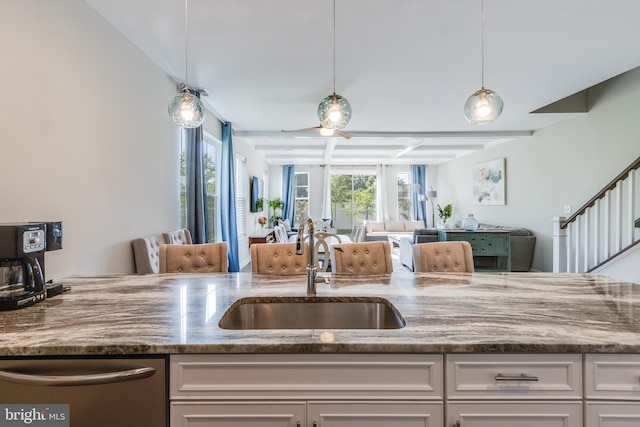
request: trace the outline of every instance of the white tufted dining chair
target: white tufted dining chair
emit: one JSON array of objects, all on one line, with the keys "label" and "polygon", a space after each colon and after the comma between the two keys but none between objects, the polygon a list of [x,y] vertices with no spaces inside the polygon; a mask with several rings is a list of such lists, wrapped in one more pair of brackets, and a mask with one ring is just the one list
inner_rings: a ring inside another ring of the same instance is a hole
[{"label": "white tufted dining chair", "polygon": [[288,241],[288,235],[285,226],[281,224],[279,224],[274,226],[274,236],[277,243],[287,243]]},{"label": "white tufted dining chair", "polygon": [[342,241],[339,235],[333,233],[323,232],[317,232],[313,234],[315,239],[314,248],[314,255],[315,261],[318,271],[327,272],[330,264],[330,247],[335,244],[342,243]]},{"label": "white tufted dining chair", "polygon": [[364,241],[365,224],[355,224],[352,230],[351,238],[352,242],[360,242]]},{"label": "white tufted dining chair", "polygon": [[191,234],[187,228],[139,238],[132,240],[132,247],[134,254],[134,258],[136,273],[141,274],[150,274],[159,273],[159,247],[164,244],[192,244]]},{"label": "white tufted dining chair", "polygon": [[388,274],[393,272],[393,267],[391,255],[391,250],[389,242],[377,241],[375,242],[367,242],[336,244],[331,247],[331,260],[332,272],[338,274]]},{"label": "white tufted dining chair", "polygon": [[159,253],[159,273],[203,273],[228,272],[227,242],[221,242],[219,243],[196,244],[184,245],[161,245]]},{"label": "white tufted dining chair", "polygon": [[304,243],[304,251],[303,255],[296,255],[296,243],[259,243],[257,244],[252,244],[250,248],[251,256],[252,272],[260,274],[291,275],[306,274],[306,270],[309,260],[309,247],[308,243]]},{"label": "white tufted dining chair", "polygon": [[466,241],[450,241],[446,242],[435,242],[416,244],[412,245],[414,268],[414,272],[474,272],[473,255],[470,243]]}]

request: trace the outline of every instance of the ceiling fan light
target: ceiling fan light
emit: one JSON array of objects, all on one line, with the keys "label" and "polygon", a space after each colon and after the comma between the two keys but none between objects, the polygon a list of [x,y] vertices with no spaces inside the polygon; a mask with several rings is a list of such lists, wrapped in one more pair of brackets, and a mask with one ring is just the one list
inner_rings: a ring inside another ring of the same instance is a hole
[{"label": "ceiling fan light", "polygon": [[318,117],[323,128],[330,129],[342,129],[349,123],[352,113],[351,107],[348,101],[343,97],[334,93],[322,100],[318,107]]},{"label": "ceiling fan light", "polygon": [[199,127],[203,123],[205,116],[205,108],[201,100],[197,97],[186,91],[175,96],[170,103],[168,107],[169,114],[176,124],[184,128],[194,128]]},{"label": "ceiling fan light", "polygon": [[472,124],[486,124],[495,121],[500,115],[503,109],[503,100],[495,91],[483,88],[477,91],[468,98],[464,106],[464,113],[467,120]]},{"label": "ceiling fan light", "polygon": [[322,127],[320,127],[320,134],[323,136],[332,136],[334,133],[334,129],[330,129]]}]

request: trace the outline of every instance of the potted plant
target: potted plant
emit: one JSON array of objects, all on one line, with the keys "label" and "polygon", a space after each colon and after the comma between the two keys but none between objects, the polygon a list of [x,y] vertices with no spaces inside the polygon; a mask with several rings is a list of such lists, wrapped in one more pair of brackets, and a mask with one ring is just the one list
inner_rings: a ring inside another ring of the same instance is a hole
[{"label": "potted plant", "polygon": [[283,208],[284,204],[280,197],[276,197],[267,201],[268,207],[273,210],[273,214],[269,219],[271,223],[275,223],[276,220],[278,220],[282,219],[281,215],[277,212]]},{"label": "potted plant", "polygon": [[442,207],[438,204],[437,206],[439,214],[439,218],[440,218],[438,222],[437,228],[444,228],[446,225],[447,220],[452,216],[452,206],[451,204],[447,204],[444,208]]}]

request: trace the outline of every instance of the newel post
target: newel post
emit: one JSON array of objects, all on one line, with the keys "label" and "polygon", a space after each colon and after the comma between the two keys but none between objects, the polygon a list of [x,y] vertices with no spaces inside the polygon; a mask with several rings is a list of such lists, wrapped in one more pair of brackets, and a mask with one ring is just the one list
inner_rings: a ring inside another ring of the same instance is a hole
[{"label": "newel post", "polygon": [[567,219],[563,216],[557,216],[553,218],[553,273],[567,272],[567,235],[566,228],[561,228],[562,223]]}]

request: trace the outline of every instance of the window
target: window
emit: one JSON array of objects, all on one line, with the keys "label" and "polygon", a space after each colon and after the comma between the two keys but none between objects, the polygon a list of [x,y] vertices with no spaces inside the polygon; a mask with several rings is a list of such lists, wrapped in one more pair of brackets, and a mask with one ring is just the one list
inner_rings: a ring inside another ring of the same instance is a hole
[{"label": "window", "polygon": [[411,204],[410,197],[409,172],[401,172],[397,174],[397,204],[398,208],[397,215],[398,220],[409,220],[411,212],[410,209]]},{"label": "window", "polygon": [[309,214],[309,172],[301,172],[299,173],[295,173],[295,217],[294,221],[297,225],[302,221],[308,218]]},{"label": "window", "polygon": [[204,178],[206,193],[206,224],[207,242],[216,242],[216,237],[218,210],[217,179],[217,168],[219,156],[219,143],[205,136],[204,141]]},{"label": "window", "polygon": [[246,235],[246,211],[248,191],[248,178],[246,166],[246,159],[242,156],[236,154],[235,159],[235,170],[236,214],[238,237],[242,237]]},{"label": "window", "polygon": [[363,223],[366,220],[373,220],[376,216],[376,176],[374,172],[373,174],[362,174],[358,175],[336,174],[331,176],[331,211],[334,224],[339,233],[350,233],[354,225]]},{"label": "window", "polygon": [[[219,157],[219,148],[220,142],[206,133],[203,140],[204,144],[203,163],[204,161],[204,176],[206,192],[206,224],[207,242],[216,242],[216,231],[218,223],[217,219],[218,215],[217,175],[216,173]],[[187,229],[187,211],[186,190],[187,184],[186,171],[187,167],[186,162],[186,153],[183,138],[182,142],[179,162],[180,186],[180,205],[181,227]]]}]

